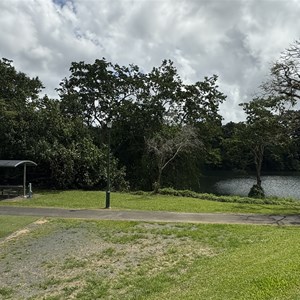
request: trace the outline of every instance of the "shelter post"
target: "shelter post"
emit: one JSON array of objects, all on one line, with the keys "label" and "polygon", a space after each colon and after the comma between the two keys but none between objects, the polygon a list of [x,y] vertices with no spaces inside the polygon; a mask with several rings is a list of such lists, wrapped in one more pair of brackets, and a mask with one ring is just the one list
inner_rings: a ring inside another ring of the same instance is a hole
[{"label": "shelter post", "polygon": [[24,168],[23,183],[23,195],[25,199],[26,196],[26,163],[24,163]]}]

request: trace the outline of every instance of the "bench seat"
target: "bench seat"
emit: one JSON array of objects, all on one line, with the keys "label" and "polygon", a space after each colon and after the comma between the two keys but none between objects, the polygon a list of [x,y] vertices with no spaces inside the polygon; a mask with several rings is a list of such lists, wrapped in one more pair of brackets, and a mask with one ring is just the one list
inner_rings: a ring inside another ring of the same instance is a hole
[{"label": "bench seat", "polygon": [[2,197],[3,196],[8,196],[9,199],[10,197],[11,196],[18,196],[22,194],[23,186],[21,185],[0,185],[0,189]]}]

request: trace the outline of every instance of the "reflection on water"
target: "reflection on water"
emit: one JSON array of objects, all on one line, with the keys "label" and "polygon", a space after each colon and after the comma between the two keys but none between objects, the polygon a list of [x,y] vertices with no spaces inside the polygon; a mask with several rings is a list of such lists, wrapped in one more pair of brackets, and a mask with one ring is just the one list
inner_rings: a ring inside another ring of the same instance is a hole
[{"label": "reflection on water", "polygon": [[[253,176],[232,177],[225,176],[227,177],[214,176],[207,180],[205,185],[206,187],[205,192],[209,192],[221,195],[234,195],[247,196],[249,192],[252,185],[256,183],[256,178]],[[275,175],[269,176],[262,176],[262,185],[264,189],[266,196],[290,197],[293,198],[300,199],[300,176],[299,174],[290,176]]]}]

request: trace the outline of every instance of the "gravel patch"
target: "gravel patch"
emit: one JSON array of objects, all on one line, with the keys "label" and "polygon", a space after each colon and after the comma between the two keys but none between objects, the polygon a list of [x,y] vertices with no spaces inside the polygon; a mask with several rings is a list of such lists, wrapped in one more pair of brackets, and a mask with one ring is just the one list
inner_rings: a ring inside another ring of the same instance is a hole
[{"label": "gravel patch", "polygon": [[[210,256],[215,255],[213,250],[185,237],[180,238],[175,235],[159,233],[160,230],[182,230],[174,224],[164,224],[137,223],[128,228],[115,228],[111,225],[106,227],[104,221],[102,227],[98,222],[48,220],[42,219],[0,241],[0,272],[1,276],[0,289],[0,299],[45,299],[58,296],[54,299],[76,299],[79,294],[87,285],[90,278],[94,278],[117,281],[121,278],[137,273],[141,268],[150,275],[184,261],[186,266],[179,271],[183,273],[194,259],[200,256]],[[126,288],[122,287],[117,291],[121,294],[126,292]]]}]

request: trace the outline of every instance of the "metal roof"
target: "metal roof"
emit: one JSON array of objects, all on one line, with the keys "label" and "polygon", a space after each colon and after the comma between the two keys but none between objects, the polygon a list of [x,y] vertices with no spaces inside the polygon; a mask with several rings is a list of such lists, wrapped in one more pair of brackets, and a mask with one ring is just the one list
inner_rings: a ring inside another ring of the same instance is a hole
[{"label": "metal roof", "polygon": [[36,166],[38,165],[34,162],[29,160],[0,160],[0,167],[17,167],[17,166],[26,164],[26,166]]}]

